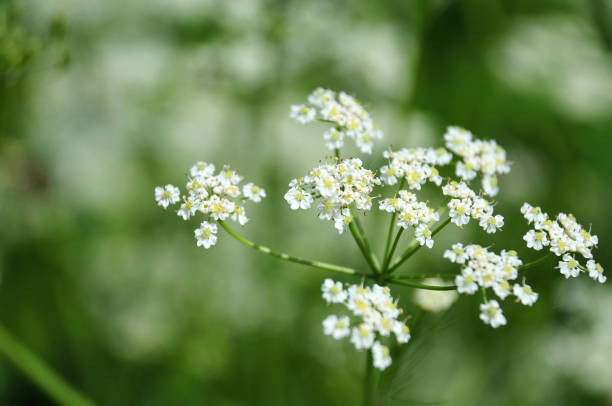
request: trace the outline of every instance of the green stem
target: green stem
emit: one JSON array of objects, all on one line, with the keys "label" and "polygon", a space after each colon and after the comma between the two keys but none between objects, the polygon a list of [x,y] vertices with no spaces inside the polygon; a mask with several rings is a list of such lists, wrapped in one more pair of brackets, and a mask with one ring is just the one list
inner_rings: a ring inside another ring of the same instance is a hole
[{"label": "green stem", "polygon": [[374,273],[377,274],[379,273],[379,270],[362,241],[356,228],[353,220],[349,225],[349,229],[354,239],[368,264]]},{"label": "green stem", "polygon": [[[388,269],[388,273],[391,273],[404,262],[418,251],[422,247],[415,238],[413,239],[406,250],[404,252],[398,259],[394,261],[392,265]],[[436,235],[440,231],[448,224],[450,224],[450,217],[443,221],[439,223],[439,224],[432,232],[432,237]]]},{"label": "green stem", "polygon": [[484,304],[487,304],[488,302],[487,296],[486,293],[486,289],[483,287],[481,287],[481,291],[483,299]]},{"label": "green stem", "polygon": [[95,404],[87,399],[73,388],[64,380],[53,371],[41,360],[27,348],[21,344],[0,324],[0,352],[4,354],[13,365],[27,376],[51,397],[55,401],[60,405],[73,406],[92,406]]},{"label": "green stem", "polygon": [[374,386],[375,382],[374,381],[373,361],[372,350],[370,349],[366,351],[366,361],[364,377],[364,383],[363,406],[369,406],[374,405],[374,394],[375,396]]},{"label": "green stem", "polygon": [[357,271],[351,268],[322,262],[318,261],[314,261],[293,256],[283,253],[276,252],[267,247],[255,243],[239,235],[223,221],[219,220],[218,222],[225,231],[241,243],[258,251],[265,254],[287,261],[301,264],[313,267],[318,269],[352,275],[359,275]]},{"label": "green stem", "polygon": [[[392,214],[389,227],[386,244],[383,258],[383,262],[382,271],[385,272],[390,261],[391,261],[392,255],[393,254],[389,254],[389,251],[394,229],[396,216],[397,216],[397,212],[394,211]],[[395,198],[404,185],[405,180],[403,176],[399,184],[398,190],[394,196]]]},{"label": "green stem", "polygon": [[364,247],[369,257],[371,262],[376,269],[380,270],[380,268],[378,260],[370,246],[369,241],[365,232],[360,222],[359,215],[352,206],[350,208],[351,214],[357,227],[358,232]]},{"label": "green stem", "polygon": [[401,236],[405,228],[401,227],[400,227],[397,233],[395,238],[391,249],[386,258],[386,261],[382,269],[383,269],[383,273],[391,272],[388,269],[389,263],[395,251]]},{"label": "green stem", "polygon": [[518,267],[518,270],[521,271],[527,270],[537,266],[546,261],[552,254],[553,253],[549,252],[547,253],[541,257],[531,262],[525,264]]},{"label": "green stem", "polygon": [[[224,221],[220,220],[218,222],[227,233],[243,244],[256,250],[264,254],[287,261],[309,266],[326,271],[336,272],[374,280],[380,282],[380,274],[376,273],[365,274],[361,274],[352,268],[327,263],[318,261],[313,261],[277,252],[248,240],[233,230]],[[420,283],[411,282],[395,278],[391,278],[384,281],[397,285],[408,286],[412,288],[431,290],[448,290],[455,289],[455,286],[440,286],[424,285]]]},{"label": "green stem", "polygon": [[456,290],[457,286],[453,285],[442,286],[428,285],[401,279],[397,278],[392,278],[387,281],[390,283],[406,286],[419,289],[428,290],[444,291],[449,290]]},{"label": "green stem", "polygon": [[397,277],[398,279],[409,280],[421,280],[429,278],[448,279],[453,279],[457,276],[456,275],[455,273],[438,273],[434,274],[422,274],[398,275]]}]

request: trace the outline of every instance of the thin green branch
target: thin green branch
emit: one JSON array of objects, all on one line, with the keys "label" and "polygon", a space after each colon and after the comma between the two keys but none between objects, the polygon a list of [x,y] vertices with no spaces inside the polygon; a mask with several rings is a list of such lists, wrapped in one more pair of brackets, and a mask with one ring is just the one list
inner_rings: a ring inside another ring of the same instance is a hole
[{"label": "thin green branch", "polygon": [[93,402],[87,399],[52,370],[41,360],[27,348],[20,343],[0,324],[0,350],[13,365],[27,376],[53,399],[60,405],[71,406],[94,406]]},{"label": "thin green branch", "polygon": [[[225,231],[238,241],[245,245],[254,249],[264,254],[272,256],[283,260],[313,267],[317,269],[345,274],[352,275],[358,277],[363,277],[377,281],[380,281],[380,274],[376,272],[368,274],[358,273],[355,269],[322,262],[309,260],[274,251],[264,246],[254,243],[238,234],[223,221],[217,221]],[[457,288],[454,286],[439,286],[427,285],[396,278],[383,279],[384,282],[421,289],[430,290],[452,290]]]},{"label": "thin green branch", "polygon": [[547,253],[541,257],[531,262],[524,264],[519,267],[518,268],[519,271],[522,271],[530,269],[535,267],[546,261],[552,254],[553,253],[549,252]]},{"label": "thin green branch", "polygon": [[369,261],[374,265],[375,269],[380,270],[380,266],[377,258],[372,249],[366,234],[361,224],[359,217],[359,213],[351,206],[350,211],[358,231],[360,237],[364,247],[369,257]]},{"label": "thin green branch", "polygon": [[317,261],[310,260],[282,253],[276,252],[267,247],[255,243],[245,238],[238,234],[223,221],[217,221],[225,231],[241,243],[262,253],[268,255],[287,261],[309,266],[318,269],[352,275],[360,275],[357,271],[351,268]]},{"label": "thin green branch", "polygon": [[371,269],[377,274],[380,272],[376,262],[375,262],[365,246],[357,230],[353,221],[349,222],[349,229],[354,239],[363,255]]},{"label": "thin green branch", "polygon": [[448,279],[453,279],[455,278],[457,274],[455,273],[436,273],[434,274],[420,274],[398,275],[397,277],[398,279],[407,280],[421,280],[429,278]]},{"label": "thin green branch", "polygon": [[393,255],[394,254],[404,229],[403,227],[400,227],[397,233],[390,251],[387,256],[386,261],[382,269],[383,269],[383,273],[391,272],[388,269],[389,263]]},{"label": "thin green branch", "polygon": [[[422,247],[415,238],[413,239],[406,250],[401,255],[398,259],[396,259],[388,269],[387,273],[392,273],[396,269],[404,262],[418,251]],[[450,223],[450,217],[442,221],[438,225],[432,232],[432,237],[442,230],[444,227]]]},{"label": "thin green branch", "polygon": [[[381,269],[384,273],[392,257],[392,252],[390,255],[389,251],[393,234],[397,212],[394,211],[392,214],[389,227],[385,249],[383,259],[383,265]],[[394,196],[395,198],[399,192],[405,184],[405,179],[403,176],[399,184],[398,189]],[[396,239],[398,238],[396,235]]]},{"label": "thin green branch", "polygon": [[397,278],[392,278],[387,280],[391,283],[410,287],[419,289],[428,290],[444,291],[451,290],[456,290],[458,286],[452,285],[440,286],[432,285],[428,285]]}]

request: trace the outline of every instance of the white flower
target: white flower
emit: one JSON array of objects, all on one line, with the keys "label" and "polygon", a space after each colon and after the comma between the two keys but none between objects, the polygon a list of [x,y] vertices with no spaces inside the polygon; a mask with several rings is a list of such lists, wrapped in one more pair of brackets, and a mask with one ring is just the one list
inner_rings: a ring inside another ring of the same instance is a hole
[{"label": "white flower", "polygon": [[352,333],[350,341],[354,345],[357,350],[365,349],[369,349],[373,345],[375,338],[375,334],[371,325],[363,323],[358,326],[352,329]]},{"label": "white flower", "polygon": [[536,250],[541,250],[545,246],[549,245],[549,241],[546,236],[546,233],[542,231],[529,230],[523,238],[526,242],[528,248],[532,248]]},{"label": "white flower", "polygon": [[589,277],[590,277],[597,281],[601,283],[604,283],[607,279],[607,278],[603,273],[604,271],[602,266],[598,263],[597,263],[593,260],[588,260],[586,266],[589,272]]},{"label": "white flower", "polygon": [[192,199],[187,199],[181,206],[177,213],[180,216],[185,220],[187,220],[196,213],[196,212],[198,208],[196,205],[195,201]]},{"label": "white flower", "polygon": [[350,224],[353,220],[352,216],[349,209],[345,208],[340,211],[334,218],[334,226],[339,234],[342,234]]},{"label": "white flower", "polygon": [[345,136],[344,132],[332,127],[323,133],[323,138],[327,141],[325,145],[328,149],[332,150],[341,148],[344,144],[344,136]]},{"label": "white flower", "polygon": [[292,187],[284,196],[285,200],[289,203],[291,209],[294,210],[301,209],[305,210],[309,208],[313,202],[313,198],[309,193],[298,187]]},{"label": "white flower", "polygon": [[216,237],[217,229],[217,225],[206,221],[203,221],[198,229],[195,230],[194,233],[197,240],[197,246],[202,246],[207,249],[216,244],[217,240],[217,235]]},{"label": "white flower", "polygon": [[475,277],[474,272],[471,268],[467,267],[462,270],[462,274],[456,276],[455,281],[457,286],[457,290],[459,293],[474,294],[478,289],[478,285],[476,282],[476,275]]},{"label": "white flower", "polygon": [[507,280],[503,278],[500,282],[496,283],[493,285],[493,289],[495,293],[500,299],[504,300],[511,292],[511,287]]},{"label": "white flower", "polygon": [[432,238],[432,234],[427,224],[420,224],[415,231],[415,238],[421,246],[425,245],[429,248],[433,247],[434,242]]},{"label": "white flower", "polygon": [[568,254],[565,254],[560,262],[559,260],[558,267],[562,275],[564,275],[566,279],[572,277],[577,277],[580,273],[579,262],[575,258]]},{"label": "white flower", "polygon": [[343,288],[341,282],[334,282],[332,279],[326,278],[321,288],[323,293],[322,295],[323,299],[330,303],[340,303],[345,301],[348,295],[348,294]]},{"label": "white flower", "polygon": [[459,227],[468,224],[470,220],[471,206],[472,201],[468,198],[464,199],[453,199],[449,202],[448,207],[450,208],[449,213],[450,218],[451,216],[451,221]]},{"label": "white flower", "polygon": [[168,183],[165,187],[155,187],[155,199],[158,205],[166,209],[170,204],[174,204],[179,201],[180,197],[180,190],[176,187]]},{"label": "white flower", "polygon": [[467,258],[467,256],[463,247],[463,244],[459,243],[456,243],[452,245],[451,249],[444,252],[443,257],[448,259],[452,262],[460,264],[464,264]]},{"label": "white flower", "polygon": [[474,165],[470,162],[465,163],[463,162],[458,162],[456,166],[456,175],[460,177],[464,180],[470,180],[476,177],[477,173],[474,169]]},{"label": "white flower", "polygon": [[228,218],[234,211],[235,207],[235,203],[229,200],[224,198],[220,198],[216,195],[213,195],[209,201],[209,212],[211,217],[215,220],[224,220]]},{"label": "white flower", "polygon": [[376,341],[372,347],[373,363],[374,366],[379,369],[382,370],[386,369],[390,364],[391,366],[392,361],[389,348],[383,345]]},{"label": "white flower", "polygon": [[532,207],[529,203],[525,202],[521,208],[521,212],[530,225],[532,222],[539,223],[546,221],[548,216],[544,213],[542,211],[540,207]]},{"label": "white flower", "polygon": [[494,233],[504,225],[504,220],[503,216],[499,215],[484,217],[480,220],[480,226],[488,233]]},{"label": "white flower", "polygon": [[341,339],[348,336],[350,333],[350,321],[348,316],[337,317],[336,315],[331,315],[324,319],[322,323],[324,330],[324,335],[331,335],[335,339]]},{"label": "white flower", "polygon": [[532,290],[530,286],[524,283],[521,285],[516,283],[513,288],[513,293],[521,302],[524,305],[532,306],[536,302],[538,298],[538,294]]},{"label": "white flower", "polygon": [[410,330],[406,324],[402,322],[398,321],[395,321],[392,330],[396,337],[398,343],[406,343],[410,340],[411,336],[410,334]]},{"label": "white flower", "polygon": [[266,191],[258,186],[257,186],[252,183],[247,183],[243,188],[243,195],[252,201],[257,203],[261,201],[262,199],[266,197]]},{"label": "white flower", "polygon": [[198,161],[195,165],[191,167],[189,172],[192,177],[205,177],[203,178],[209,177],[213,175],[215,170],[215,166],[202,161]]},{"label": "white flower", "polygon": [[482,184],[484,192],[489,196],[493,196],[497,195],[499,191],[498,182],[497,176],[493,175],[485,175],[482,180]]},{"label": "white flower", "polygon": [[481,311],[480,315],[480,319],[486,324],[488,324],[495,328],[506,324],[506,320],[498,303],[496,300],[490,300],[486,303],[479,306]]},{"label": "white flower", "polygon": [[303,105],[292,105],[291,108],[290,117],[302,124],[305,124],[314,120],[316,116],[316,111],[314,108]]},{"label": "white flower", "polygon": [[237,221],[241,226],[245,225],[248,221],[244,207],[243,207],[239,205],[235,204],[234,209],[232,213],[231,218],[233,221]]}]

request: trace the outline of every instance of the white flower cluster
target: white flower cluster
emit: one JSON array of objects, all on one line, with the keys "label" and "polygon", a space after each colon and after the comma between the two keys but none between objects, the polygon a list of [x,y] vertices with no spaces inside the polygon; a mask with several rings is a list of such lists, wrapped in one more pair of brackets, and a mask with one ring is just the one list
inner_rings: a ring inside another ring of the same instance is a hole
[{"label": "white flower cluster", "polygon": [[379,202],[379,209],[388,212],[398,212],[397,225],[402,228],[406,229],[410,226],[415,227],[415,237],[421,245],[425,245],[429,248],[433,247],[432,231],[429,228],[427,224],[433,221],[439,221],[439,214],[424,202],[417,201],[416,195],[406,190],[400,190],[397,197],[385,199]]},{"label": "white flower cluster", "polygon": [[452,245],[451,249],[445,251],[444,258],[463,266],[461,274],[456,276],[455,282],[459,293],[474,294],[481,288],[483,292],[485,303],[481,305],[481,312],[480,317],[485,323],[495,328],[506,324],[506,320],[499,305],[496,300],[486,300],[486,289],[491,288],[502,301],[509,295],[514,295],[524,305],[532,306],[539,297],[524,280],[521,284],[515,283],[511,286],[511,281],[518,279],[518,267],[522,265],[522,261],[518,257],[516,251],[503,251],[498,255],[478,245],[469,245],[464,247],[460,242]]},{"label": "white flower cluster", "polygon": [[397,306],[397,302],[391,295],[388,287],[375,284],[372,288],[361,285],[351,285],[345,290],[340,282],[336,282],[330,279],[326,279],[322,286],[323,297],[329,304],[333,303],[342,304],[351,312],[354,322],[348,315],[331,315],[324,319],[323,324],[324,334],[329,335],[336,339],[341,339],[350,336],[350,340],[357,350],[372,349],[373,359],[373,365],[380,370],[386,369],[392,363],[389,348],[380,342],[383,337],[390,337],[393,333],[398,343],[407,343],[410,339],[410,331],[407,325],[398,319],[402,312]]},{"label": "white flower cluster", "polygon": [[[198,246],[209,248],[217,243],[217,225],[207,220],[219,221],[229,218],[244,226],[248,220],[245,209],[241,203],[245,200],[250,200],[254,202],[260,202],[266,195],[265,190],[249,182],[242,187],[238,186],[244,178],[226,166],[215,175],[215,165],[204,162],[198,162],[190,169],[186,187],[188,195],[183,197],[183,202],[176,213],[186,221],[199,212],[203,214],[208,218],[201,223],[200,227],[194,231]],[[155,199],[158,205],[165,209],[170,205],[177,203],[180,199],[180,189],[172,185],[155,187]]]},{"label": "white flower cluster", "polygon": [[325,146],[331,150],[342,148],[345,138],[350,138],[354,140],[358,148],[364,153],[372,153],[374,139],[382,139],[383,135],[371,118],[368,112],[362,107],[357,99],[343,92],[337,94],[329,89],[317,88],[308,98],[308,104],[291,106],[290,117],[303,124],[310,122],[316,119],[333,123],[335,127],[328,129],[323,135],[326,142]]},{"label": "white flower cluster", "polygon": [[[562,259],[558,264],[559,271],[567,278],[576,277],[582,272],[587,272],[591,278],[601,283],[605,282],[607,278],[601,265],[593,260],[592,249],[598,245],[598,237],[593,235],[579,224],[573,215],[561,213],[557,215],[555,220],[550,219],[547,213],[542,212],[541,208],[532,206],[525,202],[521,208],[521,212],[529,224],[533,224],[534,229],[529,230],[523,238],[526,242],[528,248],[540,250],[548,246],[551,252]],[[585,268],[576,258],[577,253],[587,260]]]},{"label": "white flower cluster", "polygon": [[488,233],[494,233],[504,225],[504,218],[500,215],[494,215],[493,207],[489,201],[484,198],[479,196],[463,182],[450,181],[449,183],[442,187],[443,194],[452,197],[448,204],[450,218],[453,223],[460,227],[469,223],[470,219],[473,218],[478,221],[480,226]]},{"label": "white flower cluster", "polygon": [[320,219],[333,221],[337,231],[341,234],[353,220],[349,206],[354,203],[357,209],[369,211],[372,205],[372,199],[370,195],[374,186],[380,183],[371,171],[363,168],[361,159],[353,158],[319,166],[311,170],[308,176],[292,180],[289,184],[290,188],[284,197],[292,210],[303,209],[309,209],[315,202],[318,210]]},{"label": "white flower cluster", "polygon": [[443,180],[436,167],[446,165],[452,160],[452,154],[443,148],[434,149],[432,148],[412,148],[410,149],[403,149],[396,151],[384,151],[383,156],[390,160],[389,164],[380,168],[379,175],[384,182],[388,185],[393,185],[403,178],[410,189],[420,190],[422,185],[428,181],[432,182],[439,186]]},{"label": "white flower cluster", "polygon": [[499,192],[497,174],[502,174],[510,172],[510,167],[506,159],[506,151],[494,141],[485,141],[475,138],[470,131],[459,127],[454,126],[448,128],[444,136],[446,143],[446,147],[464,160],[456,163],[456,174],[464,180],[469,181],[475,178],[479,171],[482,175],[482,188],[487,195],[494,196]]}]

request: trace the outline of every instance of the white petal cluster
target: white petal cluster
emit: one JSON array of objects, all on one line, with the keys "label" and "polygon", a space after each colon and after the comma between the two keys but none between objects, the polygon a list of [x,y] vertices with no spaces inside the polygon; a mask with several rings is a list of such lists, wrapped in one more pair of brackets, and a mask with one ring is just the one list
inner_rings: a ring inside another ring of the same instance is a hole
[{"label": "white petal cluster", "polygon": [[389,164],[380,168],[379,173],[380,178],[388,185],[393,185],[403,178],[409,189],[420,190],[422,185],[428,181],[440,186],[442,179],[436,166],[441,166],[446,165],[452,160],[452,154],[443,148],[412,148],[410,149],[403,149],[396,151],[384,151],[383,156],[389,160]]},{"label": "white petal cluster", "polygon": [[328,304],[335,303],[344,305],[352,315],[330,315],[322,321],[324,334],[329,335],[336,339],[350,337],[351,342],[357,350],[371,349],[373,356],[373,365],[377,368],[383,370],[391,364],[391,358],[389,348],[381,343],[384,338],[393,335],[398,343],[407,343],[410,339],[410,331],[407,325],[398,319],[402,312],[397,306],[398,301],[393,299],[388,287],[375,284],[371,288],[363,285],[351,285],[345,290],[341,283],[326,278],[322,286],[323,297]]},{"label": "white petal cluster", "polygon": [[474,218],[487,233],[494,233],[504,225],[504,218],[500,215],[495,215],[492,204],[486,199],[478,195],[464,182],[451,181],[442,187],[443,194],[452,197],[447,205],[449,209],[449,214],[451,221],[459,227],[461,227],[469,223],[470,219]]},{"label": "white petal cluster", "polygon": [[[518,257],[515,251],[508,251],[502,250],[500,254],[489,251],[485,248],[478,245],[469,245],[464,247],[460,242],[452,245],[451,249],[445,251],[444,257],[455,263],[462,265],[461,274],[456,276],[455,281],[458,293],[475,294],[480,288],[484,292],[490,288],[501,301],[511,294],[524,305],[532,306],[539,296],[524,282],[520,284],[511,282],[518,278],[518,267],[522,265],[522,261]],[[485,301],[485,304],[481,305],[481,313],[480,317],[485,323],[495,327],[506,324],[506,320],[497,301],[493,300]]]},{"label": "white petal cluster", "polygon": [[289,189],[284,197],[292,210],[300,209],[305,210],[316,204],[320,219],[332,221],[339,234],[343,232],[353,219],[348,207],[353,203],[358,210],[370,211],[372,204],[372,199],[370,195],[374,186],[380,183],[372,171],[363,168],[362,161],[356,158],[352,158],[319,166],[311,170],[307,176],[292,180],[289,185]]},{"label": "white petal cluster", "polygon": [[337,93],[328,89],[318,88],[309,96],[306,104],[291,106],[290,117],[303,124],[310,122],[316,119],[332,123],[336,125],[324,133],[325,144],[328,149],[333,150],[343,147],[345,138],[353,139],[362,153],[372,153],[373,143],[375,139],[382,139],[383,133],[372,120],[369,113],[363,108],[357,99],[343,92]]},{"label": "white petal cluster", "polygon": [[474,179],[479,173],[482,175],[482,188],[485,193],[490,196],[495,196],[499,190],[498,186],[497,175],[507,173],[511,170],[509,164],[506,160],[506,151],[494,141],[485,141],[475,138],[470,131],[460,127],[453,126],[448,128],[444,136],[447,148],[462,158],[456,165],[456,175],[467,181]]},{"label": "white petal cluster", "polygon": [[[548,246],[550,251],[561,259],[558,264],[558,268],[565,278],[576,277],[582,272],[588,273],[590,277],[603,284],[607,279],[602,266],[594,261],[592,251],[598,245],[598,237],[592,234],[580,225],[572,214],[559,213],[554,220],[549,218],[548,214],[542,211],[540,207],[535,207],[525,202],[521,208],[521,212],[529,224],[533,224],[533,229],[529,230],[523,237],[528,247],[539,251]],[[587,262],[585,268],[576,257],[579,253]]]},{"label": "white petal cluster", "polygon": [[439,221],[439,214],[433,209],[427,206],[425,202],[418,201],[416,195],[406,190],[400,190],[396,197],[385,199],[379,201],[379,209],[391,213],[398,213],[397,218],[397,225],[405,229],[409,227],[415,227],[415,236],[421,245],[427,245],[430,249],[433,245],[432,233],[428,226],[429,222]]},{"label": "white petal cluster", "polygon": [[[213,221],[230,219],[244,226],[248,221],[245,209],[242,204],[246,199],[255,202],[260,202],[266,195],[265,190],[251,183],[240,187],[243,177],[226,165],[215,175],[215,165],[200,161],[190,168],[186,185],[187,195],[183,195],[183,201],[176,213],[186,221],[199,212],[205,215],[205,219],[194,232],[198,246],[209,248],[217,243],[217,225]],[[172,185],[155,187],[155,199],[158,205],[165,209],[170,205],[178,203],[180,199],[180,189]]]}]

